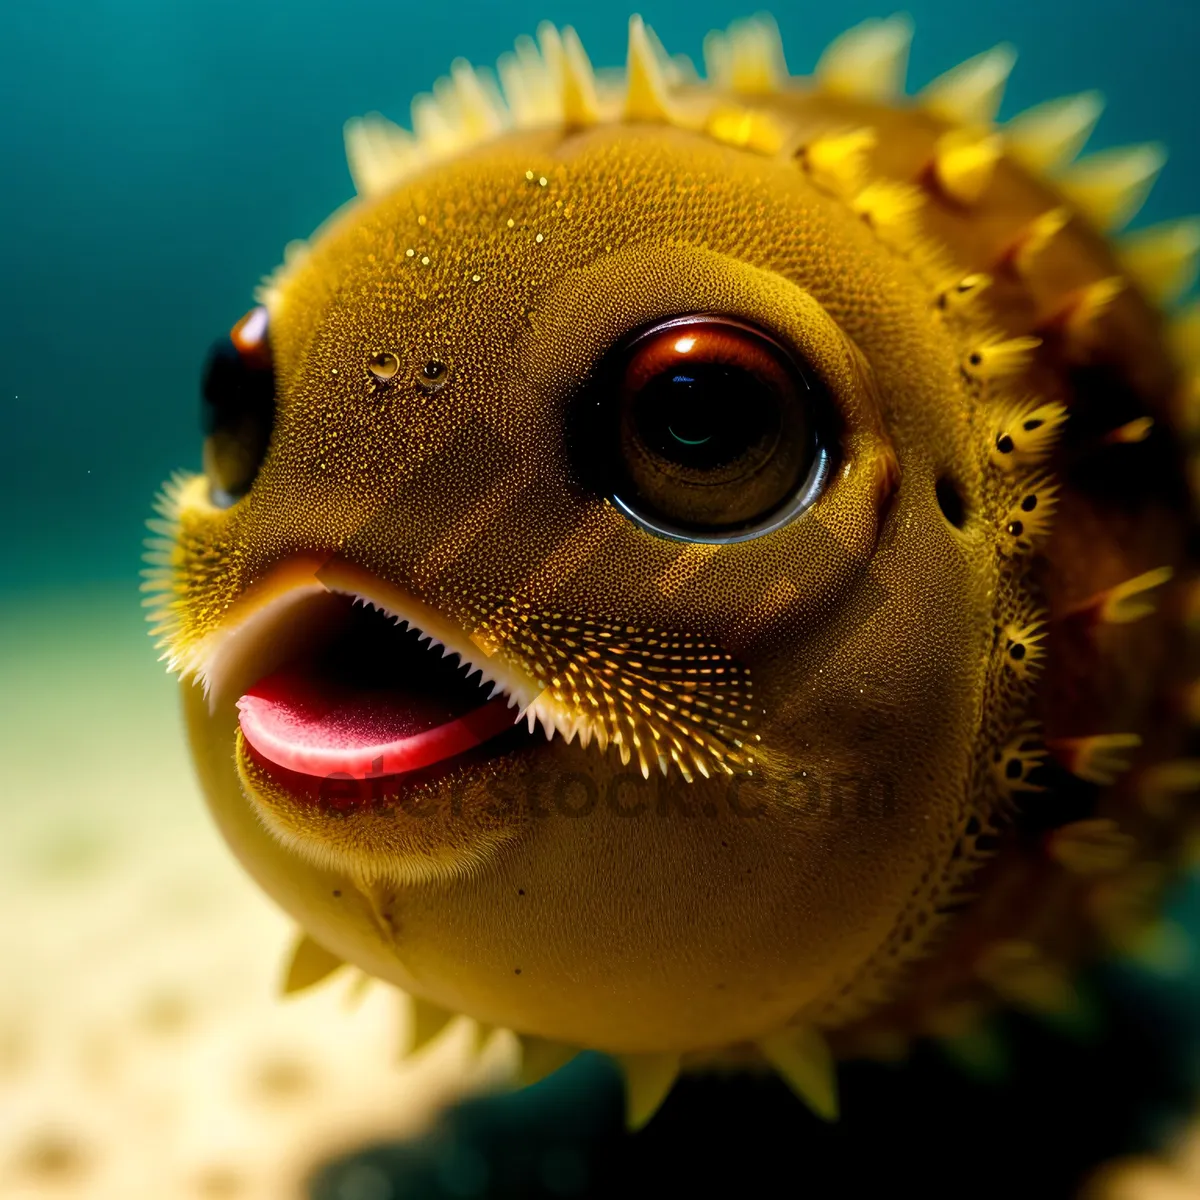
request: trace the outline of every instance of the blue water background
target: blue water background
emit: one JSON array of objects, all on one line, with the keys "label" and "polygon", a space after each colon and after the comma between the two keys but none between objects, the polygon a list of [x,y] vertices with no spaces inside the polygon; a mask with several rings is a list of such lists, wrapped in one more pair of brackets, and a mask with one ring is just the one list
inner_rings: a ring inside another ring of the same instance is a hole
[{"label": "blue water background", "polygon": [[[427,88],[457,54],[487,65],[542,18],[576,25],[597,65],[623,62],[627,8],[611,4],[530,2],[408,5],[397,0],[292,1],[236,0],[29,0],[4,6],[0,34],[0,505],[4,523],[0,590],[28,592],[101,580],[133,580],[150,497],[172,468],[198,466],[196,378],[205,347],[248,307],[256,280],[275,265],[287,240],[305,236],[352,192],[340,145],[346,117],[377,109],[406,124],[410,96]],[[907,5],[918,26],[909,73],[910,91],[966,56],[1008,39],[1022,51],[1002,115],[1056,94],[1100,86],[1110,98],[1094,146],[1161,137],[1174,155],[1142,218],[1162,219],[1200,209],[1200,149],[1194,127],[1200,8],[1193,0],[973,0],[925,0]],[[828,39],[867,15],[886,15],[890,8],[856,3],[787,3],[776,9],[793,72],[808,72]],[[699,57],[703,33],[749,10],[702,1],[641,5],[670,50]]]}]

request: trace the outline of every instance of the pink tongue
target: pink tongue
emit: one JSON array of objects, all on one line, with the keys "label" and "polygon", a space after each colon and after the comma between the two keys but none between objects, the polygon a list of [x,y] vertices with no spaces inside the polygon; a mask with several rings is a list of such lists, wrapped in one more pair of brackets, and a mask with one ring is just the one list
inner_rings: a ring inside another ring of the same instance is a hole
[{"label": "pink tongue", "polygon": [[239,699],[240,725],[246,740],[260,756],[289,771],[315,776],[363,779],[409,772],[451,758],[513,727],[515,715],[504,696],[480,703],[478,694],[464,698],[391,689],[355,687],[302,670],[286,669],[259,681]]}]

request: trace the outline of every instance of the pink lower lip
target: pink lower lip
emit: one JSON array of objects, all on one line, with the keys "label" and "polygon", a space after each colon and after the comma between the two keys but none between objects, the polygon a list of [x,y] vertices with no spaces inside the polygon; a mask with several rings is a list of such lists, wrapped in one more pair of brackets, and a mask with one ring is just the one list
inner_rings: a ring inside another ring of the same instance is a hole
[{"label": "pink lower lip", "polygon": [[359,651],[295,663],[258,681],[237,702],[241,732],[258,757],[287,771],[312,777],[366,779],[405,774],[449,760],[513,728],[516,715],[507,697],[488,699],[486,689],[468,682],[459,669],[434,651],[418,647],[412,635],[395,635],[405,638],[398,655],[384,662],[388,644],[385,640],[376,653]]}]

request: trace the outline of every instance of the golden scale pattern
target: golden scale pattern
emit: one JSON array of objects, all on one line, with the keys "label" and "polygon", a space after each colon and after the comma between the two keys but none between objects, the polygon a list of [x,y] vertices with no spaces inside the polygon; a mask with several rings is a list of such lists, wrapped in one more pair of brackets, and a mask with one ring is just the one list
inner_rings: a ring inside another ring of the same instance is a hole
[{"label": "golden scale pattern", "polygon": [[[865,104],[902,105],[910,26],[902,16],[865,22],[833,41],[803,84],[788,77],[778,33],[768,17],[739,22],[705,39],[705,81],[684,56],[668,56],[650,29],[633,17],[625,72],[594,72],[575,32],[545,24],[500,60],[495,77],[456,59],[449,76],[413,103],[411,134],[376,114],[346,124],[350,168],[360,195],[383,194],[417,172],[515,129],[580,128],[603,122],[639,121],[672,124],[763,155],[791,157],[822,189],[840,198],[928,283],[932,315],[954,331],[979,418],[982,500],[1004,568],[995,600],[995,635],[975,793],[964,814],[956,873],[964,882],[987,855],[975,845],[1022,794],[1037,791],[1029,777],[1050,753],[1028,715],[1049,629],[1033,566],[1052,526],[1058,486],[1044,467],[1069,415],[1060,400],[1039,395],[1028,380],[1040,338],[995,327],[985,305],[993,275],[956,268],[948,252],[922,230],[922,210],[941,201],[968,208],[983,196],[1005,155],[1049,181],[1066,203],[1031,221],[998,268],[1019,279],[1068,223],[1081,218],[1102,232],[1119,229],[1138,209],[1166,158],[1156,145],[1105,150],[1071,166],[1101,113],[1095,92],[1047,102],[996,128],[995,117],[1015,55],[1003,46],[969,60],[932,82],[915,100],[916,107],[946,124],[927,181],[917,184],[873,175],[876,134],[869,128],[831,128],[809,138],[796,135],[774,98],[799,85]],[[624,762],[676,767],[685,775],[751,768],[743,731],[753,729],[751,681],[719,648],[652,631],[534,610],[514,596],[480,604],[483,641],[511,642],[569,717],[559,732],[616,746]],[[1128,867],[1136,846],[1110,819],[1094,819],[1061,828],[1047,850],[1068,872],[1099,881],[1088,901],[1099,923],[1119,926],[1160,881],[1152,863]],[[1191,218],[1128,236],[1117,248],[1127,279],[1157,303],[1172,302],[1193,282],[1200,245],[1200,220]],[[165,486],[148,551],[147,602],[171,667],[188,671],[188,659],[178,651],[187,583],[178,577],[180,477]],[[977,977],[999,998],[1046,1009],[1063,1001],[1062,972],[1029,941],[990,945],[978,956]],[[823,1116],[837,1112],[832,1060],[821,1035],[805,1025],[760,1042],[758,1049]],[[1125,767],[1138,736],[1116,732],[1054,745],[1057,759],[1089,783],[1110,784]],[[1200,433],[1200,304],[1175,317],[1171,338],[1183,379],[1175,421],[1185,437]],[[1117,625],[1147,616],[1171,572],[1164,567],[1111,589],[1094,608],[1097,621]],[[646,1063],[626,1062],[631,1124],[647,1120],[670,1088],[680,1062],[645,1055]],[[1127,282],[1103,279],[1065,301],[1058,321],[1070,336],[1083,335]],[[1165,763],[1147,772],[1146,795],[1174,795],[1200,787],[1196,763]],[[269,308],[306,246],[294,242],[258,296]],[[418,1001],[418,1043],[441,1028],[450,1016]],[[538,1056],[538,1039],[525,1039],[529,1078],[562,1055]],[[916,1032],[959,1031],[949,1006]],[[1137,441],[1149,431],[1148,419],[1113,434],[1114,440]],[[305,938],[295,960],[323,953]],[[877,1050],[889,1054],[894,1044],[877,1028]],[[304,986],[339,964],[324,961]]]},{"label": "golden scale pattern", "polygon": [[[578,735],[585,746],[594,738],[602,751],[612,744],[626,766],[635,758],[644,777],[657,765],[665,776],[672,763],[687,782],[715,771],[732,775],[736,766],[752,774],[755,710],[749,672],[720,646],[691,635],[545,610],[512,597],[477,597],[475,615],[483,622],[471,639],[491,653],[501,643],[529,668],[554,702],[552,712],[560,713],[558,729],[569,741]],[[532,728],[535,708],[531,704],[528,717]]]}]

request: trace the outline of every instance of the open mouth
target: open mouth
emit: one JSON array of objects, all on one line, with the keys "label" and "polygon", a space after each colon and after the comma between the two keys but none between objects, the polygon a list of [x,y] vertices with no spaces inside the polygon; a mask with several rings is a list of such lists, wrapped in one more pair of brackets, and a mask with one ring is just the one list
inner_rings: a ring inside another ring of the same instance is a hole
[{"label": "open mouth", "polygon": [[431,783],[453,766],[514,751],[534,741],[533,686],[487,655],[447,619],[376,581],[349,577],[330,587],[296,564],[252,602],[249,616],[234,624],[208,656],[201,671],[212,710],[233,700],[247,754],[289,791],[307,792],[322,780]]},{"label": "open mouth", "polygon": [[514,701],[496,684],[483,682],[482,673],[411,624],[350,596],[334,597],[342,612],[334,614],[333,630],[282,667],[254,683],[237,701],[241,731],[259,759],[294,774],[323,778],[368,779],[405,774],[446,762],[514,729]]}]

